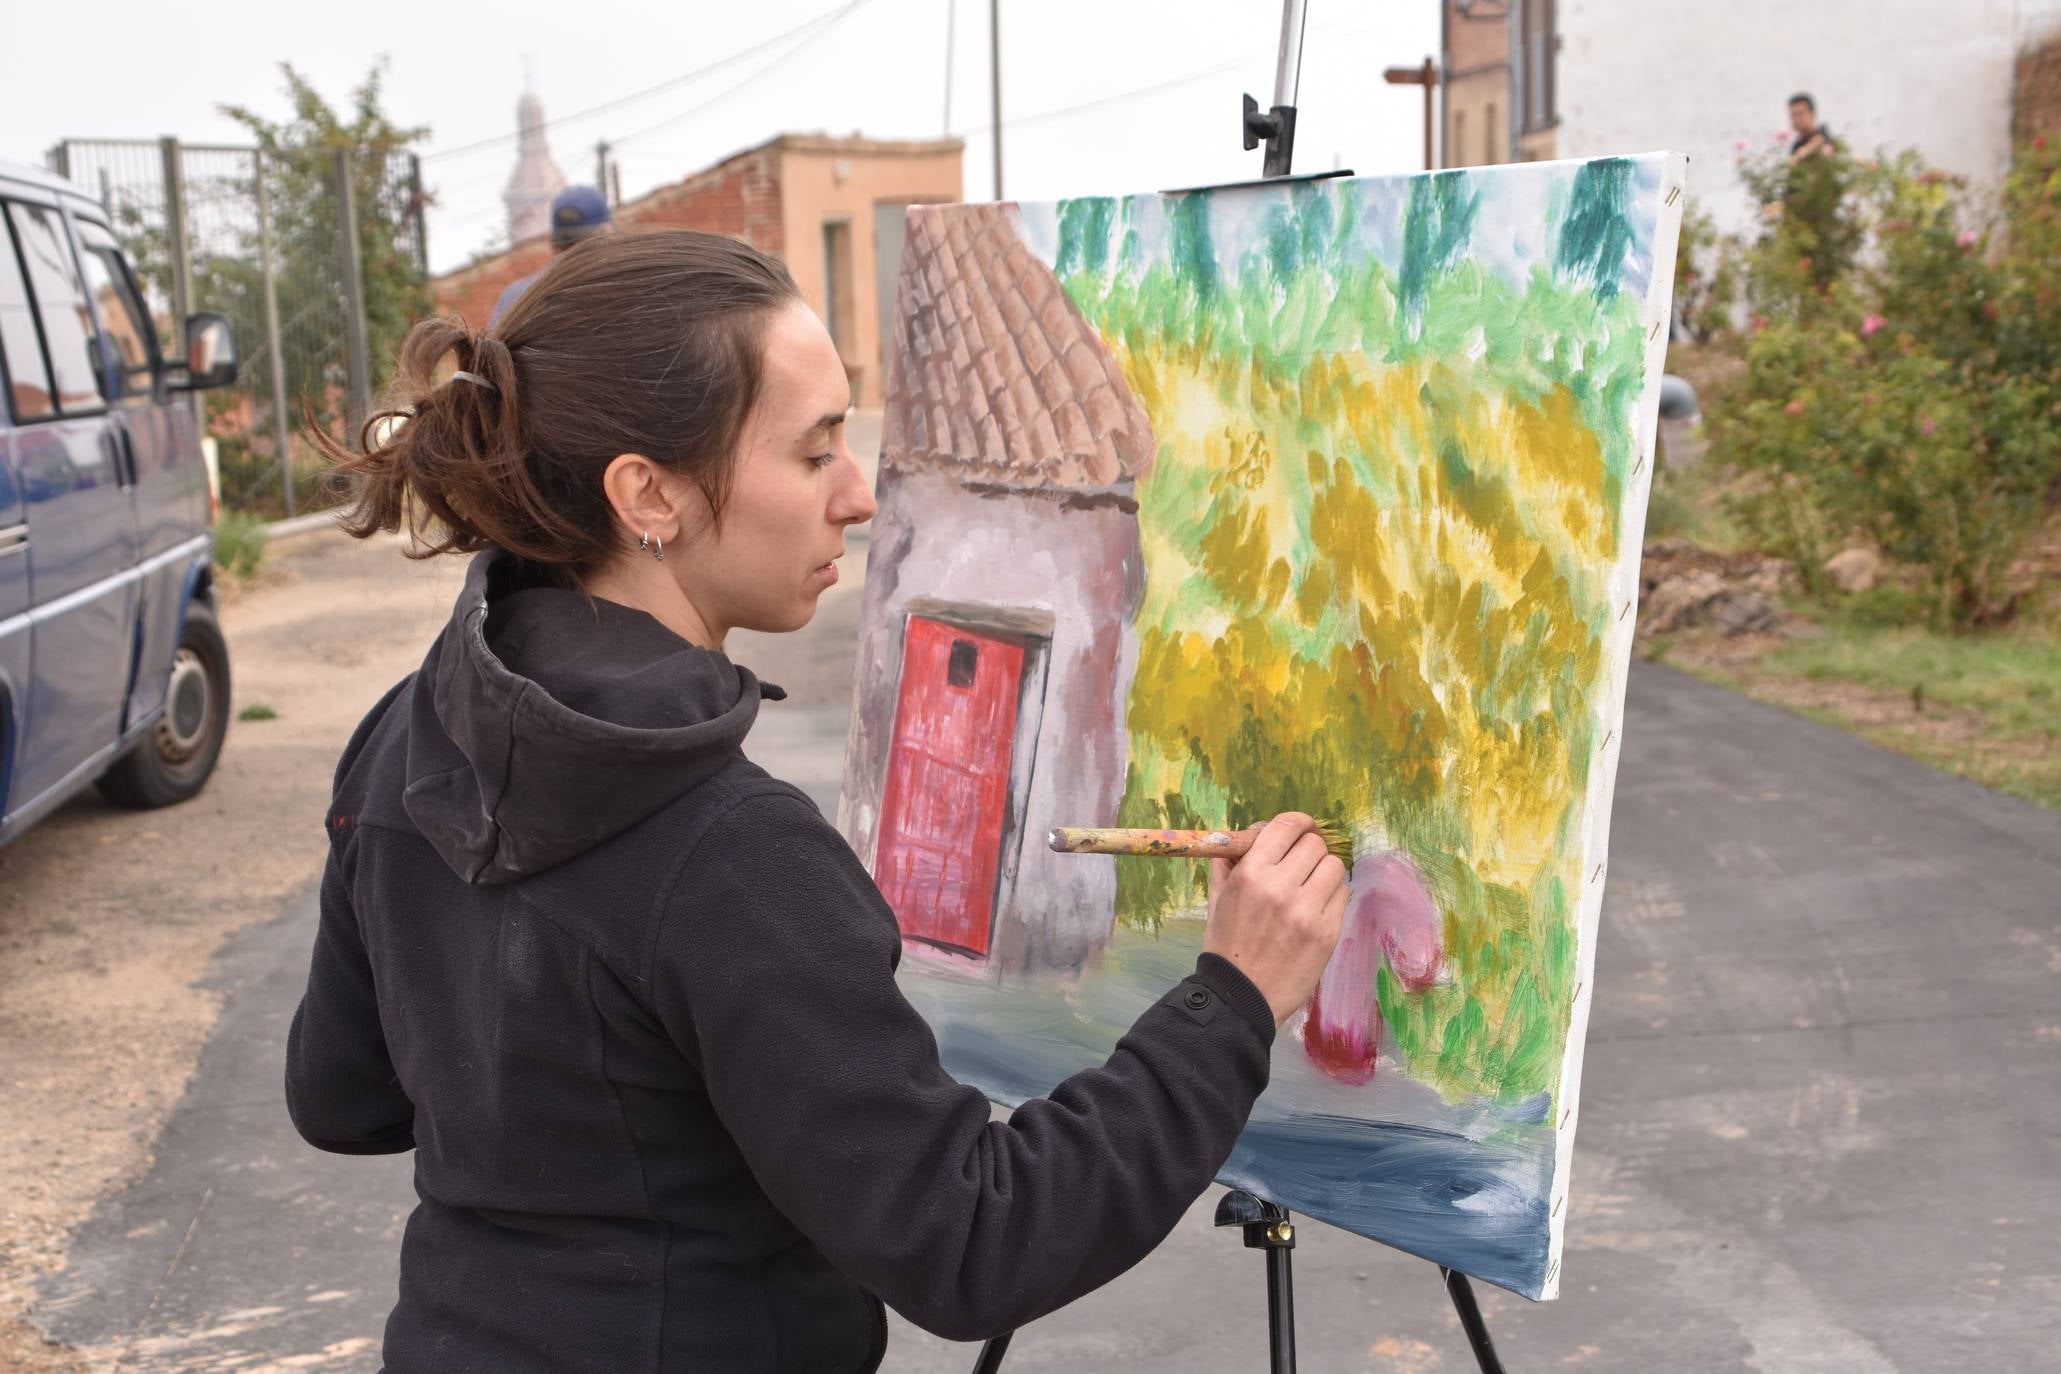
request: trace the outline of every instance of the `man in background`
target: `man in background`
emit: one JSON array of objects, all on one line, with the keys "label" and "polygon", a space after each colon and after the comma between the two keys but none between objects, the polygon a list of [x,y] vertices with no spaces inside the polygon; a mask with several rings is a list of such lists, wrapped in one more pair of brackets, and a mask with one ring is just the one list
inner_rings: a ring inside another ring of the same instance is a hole
[{"label": "man in background", "polygon": [[1796,135],[1791,145],[1789,159],[1792,165],[1812,156],[1821,156],[1836,151],[1836,141],[1828,127],[1820,122],[1813,97],[1807,93],[1798,92],[1789,99],[1790,121]]},{"label": "man in background", "polygon": [[[588,238],[614,231],[612,212],[604,195],[593,186],[573,185],[555,195],[550,208],[551,239],[553,256]],[[499,321],[520,295],[542,273],[541,269],[509,283],[496,302],[489,321],[490,328]]]}]

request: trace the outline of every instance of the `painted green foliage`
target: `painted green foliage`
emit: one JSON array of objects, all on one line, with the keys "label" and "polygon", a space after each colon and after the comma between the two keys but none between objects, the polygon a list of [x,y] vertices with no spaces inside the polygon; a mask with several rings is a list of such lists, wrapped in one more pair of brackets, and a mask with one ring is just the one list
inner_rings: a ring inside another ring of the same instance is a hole
[{"label": "painted green foliage", "polygon": [[1632,164],[1627,159],[1606,159],[1584,164],[1575,174],[1570,206],[1556,256],[1558,269],[1570,276],[1592,283],[1599,299],[1608,302],[1618,291],[1618,272],[1637,239],[1630,215]]},{"label": "painted green foliage", "polygon": [[[1629,164],[1576,181],[1558,201],[1558,234],[1521,286],[1471,256],[1472,239],[1495,208],[1467,172],[1412,179],[1395,262],[1369,250],[1376,208],[1335,187],[1305,185],[1263,206],[1238,262],[1219,260],[1224,231],[1206,194],[1173,202],[1158,258],[1141,260],[1135,202],[1071,201],[1060,208],[1057,264],[1070,296],[1115,348],[1160,443],[1160,457],[1138,492],[1147,577],[1130,703],[1128,784],[1116,825],[1181,827],[1246,823],[1291,808],[1334,817],[1411,858],[1444,913],[1451,982],[1412,994],[1382,972],[1380,1004],[1391,1048],[1416,1076],[1450,1093],[1518,1098],[1555,1088],[1575,967],[1574,901],[1585,790],[1605,711],[1604,638],[1616,620],[1604,582],[1619,553],[1624,489],[1636,461],[1629,417],[1645,378],[1641,301],[1615,287],[1631,242],[1634,183]],[[1203,901],[1203,866],[1119,860],[1119,918],[1146,927]]]}]

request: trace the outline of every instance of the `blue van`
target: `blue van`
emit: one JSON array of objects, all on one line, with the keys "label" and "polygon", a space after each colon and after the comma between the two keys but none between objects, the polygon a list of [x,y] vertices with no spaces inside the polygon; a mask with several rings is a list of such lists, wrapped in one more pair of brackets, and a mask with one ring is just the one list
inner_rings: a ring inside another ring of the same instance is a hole
[{"label": "blue van", "polygon": [[143,295],[101,206],[77,187],[43,172],[0,163],[0,387],[7,395],[0,421],[0,845],[92,783],[117,804],[164,806],[196,795],[212,772],[227,729],[229,659],[213,606],[210,494],[190,392],[225,385],[236,378],[235,343],[225,318],[199,313],[184,321],[185,359],[164,359]]}]

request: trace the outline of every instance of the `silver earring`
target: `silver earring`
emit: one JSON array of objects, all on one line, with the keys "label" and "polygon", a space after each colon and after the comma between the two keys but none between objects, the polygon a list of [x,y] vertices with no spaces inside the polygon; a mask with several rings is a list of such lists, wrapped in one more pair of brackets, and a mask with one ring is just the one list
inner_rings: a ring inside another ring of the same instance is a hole
[{"label": "silver earring", "polygon": [[664,560],[663,539],[659,538],[654,541],[654,548],[653,555],[655,560],[662,563]]},{"label": "silver earring", "polygon": [[638,548],[639,553],[648,551],[650,543],[650,536],[648,532],[642,532]]}]

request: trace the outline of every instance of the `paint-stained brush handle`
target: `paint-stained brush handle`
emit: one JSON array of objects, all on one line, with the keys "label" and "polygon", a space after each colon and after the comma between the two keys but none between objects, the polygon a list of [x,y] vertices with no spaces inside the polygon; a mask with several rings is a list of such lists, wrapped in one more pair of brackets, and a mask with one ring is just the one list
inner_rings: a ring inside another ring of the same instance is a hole
[{"label": "paint-stained brush handle", "polygon": [[1138,828],[1091,828],[1063,827],[1050,830],[1047,840],[1052,850],[1062,853],[1105,854],[1128,856],[1241,858],[1249,851],[1259,827],[1243,830],[1181,830]]},{"label": "paint-stained brush handle", "polygon": [[[1182,830],[1139,828],[1054,828],[1047,833],[1050,849],[1062,853],[1155,857],[1240,859],[1249,851],[1263,824],[1243,829]],[[1355,858],[1355,843],[1345,828],[1330,820],[1316,820],[1316,832],[1331,852],[1350,868]]]}]

